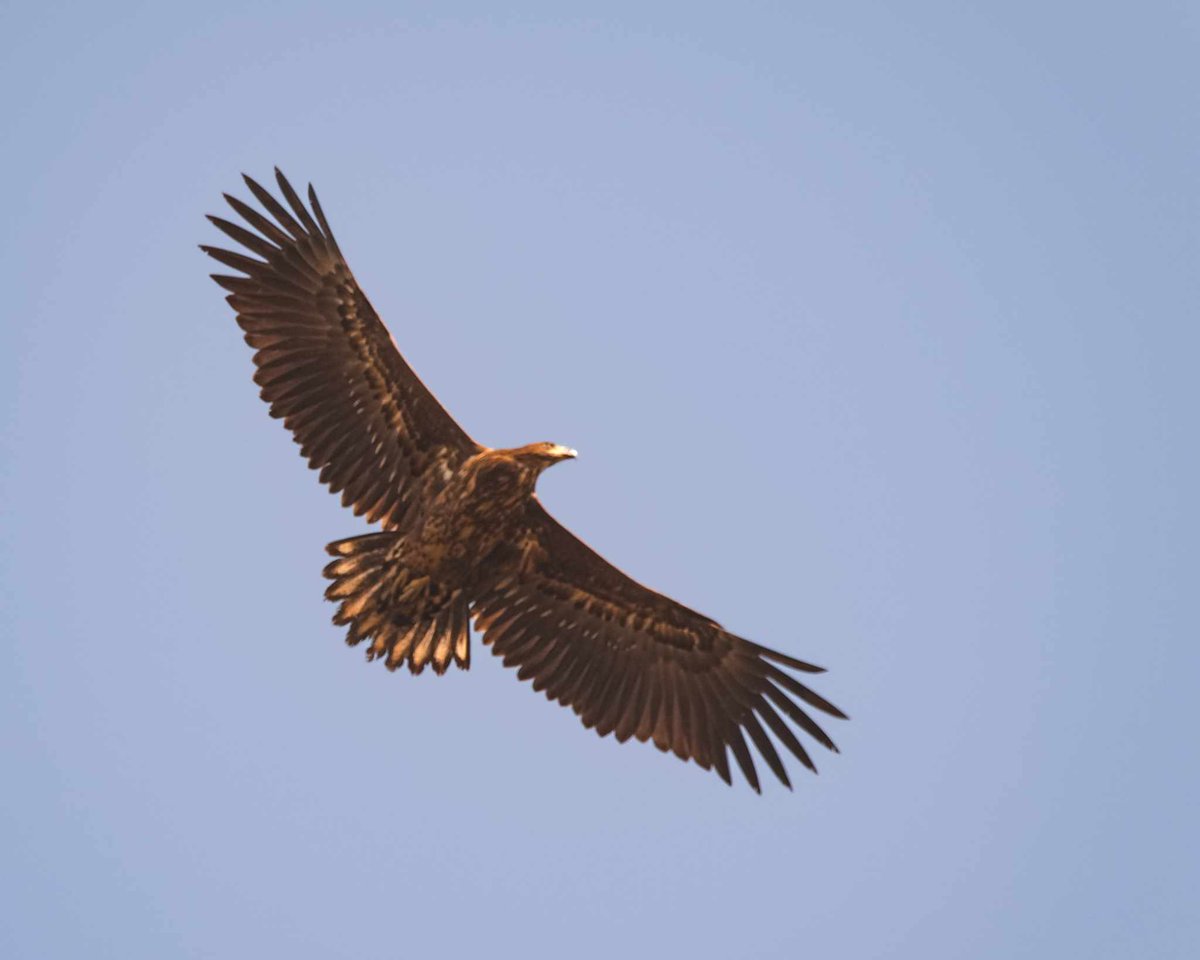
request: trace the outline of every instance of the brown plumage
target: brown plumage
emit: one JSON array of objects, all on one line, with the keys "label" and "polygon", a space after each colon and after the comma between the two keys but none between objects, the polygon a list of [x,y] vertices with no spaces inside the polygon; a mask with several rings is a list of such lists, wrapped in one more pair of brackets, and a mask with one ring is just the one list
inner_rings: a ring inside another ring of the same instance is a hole
[{"label": "brown plumage", "polygon": [[216,275],[254,352],[255,380],[274,417],[283,419],[309,463],[345,504],[383,530],[329,544],[328,598],[341,602],[333,622],[348,625],[347,643],[367,643],[367,656],[418,673],[429,663],[440,674],[452,663],[469,667],[469,620],[501,659],[550,698],[571,707],[588,727],[622,741],[636,737],[731,780],[728,751],[755,790],[761,787],[746,736],[779,779],[790,787],[788,775],[768,731],[805,766],[816,769],[793,726],[832,751],[837,748],[804,707],[842,718],[844,714],[788,672],[817,673],[821,668],[735,636],[714,621],[630,579],[583,544],[544,510],[534,492],[539,473],[575,452],[548,442],[499,451],[476,444],[444,410],[403,359],[348,268],[311,185],[307,208],[280,171],[275,172],[286,206],[248,176],[245,182],[268,216],[228,194],[225,199],[250,228],[211,216],[209,220],[246,250],[244,254],[203,245],[202,250],[242,275]]}]

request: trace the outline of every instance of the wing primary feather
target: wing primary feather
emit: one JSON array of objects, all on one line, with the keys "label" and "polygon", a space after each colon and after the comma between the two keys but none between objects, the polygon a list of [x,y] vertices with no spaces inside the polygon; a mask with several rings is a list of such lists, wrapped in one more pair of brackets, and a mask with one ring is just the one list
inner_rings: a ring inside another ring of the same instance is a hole
[{"label": "wing primary feather", "polygon": [[341,253],[336,240],[321,206],[314,188],[311,183],[308,187],[308,195],[310,204],[326,238],[333,249],[341,257]]},{"label": "wing primary feather", "polygon": [[295,242],[303,239],[304,233],[303,229],[281,204],[264,188],[249,176],[243,173],[243,179],[250,190],[267,211],[275,218],[279,225],[290,234]]},{"label": "wing primary feather", "polygon": [[644,742],[651,738],[657,726],[657,714],[662,695],[661,680],[661,675],[656,664],[652,663],[646,666],[647,676],[647,687],[644,704],[635,731],[635,736],[639,741]]},{"label": "wing primary feather", "polygon": [[707,761],[714,765],[717,763],[717,753],[723,749],[723,744],[719,736],[717,719],[721,706],[715,687],[710,683],[707,674],[697,673],[694,677],[695,689],[694,693],[695,721],[697,733],[703,743]]},{"label": "wing primary feather", "polygon": [[[536,691],[545,693],[548,699],[554,700],[555,696],[550,689],[551,684],[557,682],[561,676],[560,671],[566,670],[570,663],[568,650],[565,645],[558,644],[551,656],[541,661],[541,666],[535,671],[530,671],[526,676],[532,678],[531,686]],[[520,670],[517,677],[520,678]]]},{"label": "wing primary feather", "polygon": [[686,726],[686,721],[684,709],[684,699],[681,693],[680,678],[672,665],[668,672],[668,690],[671,694],[670,699],[668,716],[670,721],[670,746],[674,753],[682,760],[686,760],[691,757],[690,738]]},{"label": "wing primary feather", "polygon": [[[538,637],[538,643],[533,646],[531,653],[521,665],[518,671],[518,679],[522,681],[532,679],[536,681],[539,675],[544,676],[547,671],[553,668],[557,661],[565,652],[565,648],[558,644],[553,638],[549,639]],[[541,689],[545,684],[544,678],[540,687],[535,682],[535,689]]]},{"label": "wing primary feather", "polygon": [[572,649],[571,643],[560,636],[555,638],[563,649],[565,655],[562,661],[556,663],[553,673],[545,677],[544,688],[547,696],[566,705],[571,705],[565,694],[578,682],[582,680],[584,675],[592,665],[589,657],[580,656],[578,651]]},{"label": "wing primary feather", "polygon": [[506,665],[512,665],[521,661],[522,657],[528,652],[532,644],[537,642],[537,637],[519,626],[502,630],[499,636],[491,638],[488,642],[492,647],[495,654],[501,657]]},{"label": "wing primary feather", "polygon": [[605,695],[603,706],[597,716],[596,729],[598,734],[603,737],[614,731],[623,715],[628,691],[632,685],[636,685],[636,667],[625,664],[618,663],[614,672],[618,675],[617,680],[610,692]]},{"label": "wing primary feather", "polygon": [[775,666],[769,663],[765,665],[767,676],[780,685],[812,706],[832,716],[842,719],[848,719],[847,715],[828,701]]},{"label": "wing primary feather", "polygon": [[826,668],[809,663],[779,652],[751,641],[744,641],[750,645],[759,656],[776,662],[802,672],[817,674],[826,672]]},{"label": "wing primary feather", "polygon": [[232,293],[254,295],[258,289],[257,282],[247,277],[239,277],[217,274],[210,274],[210,276],[218,285]]},{"label": "wing primary feather", "polygon": [[729,716],[728,699],[723,693],[713,674],[698,675],[699,688],[706,705],[705,733],[710,746],[710,758],[714,769],[728,785],[732,785],[727,755],[727,731],[732,724]]},{"label": "wing primary feather", "polygon": [[729,742],[742,773],[756,792],[761,794],[761,788],[752,757],[748,749],[740,726],[734,721],[730,726]]},{"label": "wing primary feather", "polygon": [[765,692],[768,697],[787,714],[789,718],[825,747],[834,752],[839,752],[835,744],[819,725],[781,691],[772,684],[768,683]]},{"label": "wing primary feather", "polygon": [[528,657],[532,655],[542,641],[540,637],[531,631],[518,630],[515,637],[506,647],[503,652],[499,653],[505,666],[516,667],[522,665]]},{"label": "wing primary feather", "polygon": [[591,728],[595,726],[612,685],[618,678],[617,664],[604,651],[595,651],[591,657],[595,667],[590,677],[588,686],[579,699],[578,711],[585,726]]},{"label": "wing primary feather", "polygon": [[243,272],[252,277],[256,277],[263,268],[269,268],[269,264],[263,261],[256,260],[237,253],[206,245],[200,245],[200,249],[214,259],[226,265]]},{"label": "wing primary feather", "polygon": [[634,734],[642,706],[642,690],[646,675],[643,665],[639,664],[632,668],[632,683],[624,697],[620,713],[614,729],[614,734],[618,742],[625,742]]},{"label": "wing primary feather", "polygon": [[524,594],[519,594],[504,603],[497,602],[490,606],[477,605],[474,610],[474,620],[476,630],[485,636],[485,643],[493,642],[486,637],[494,628],[514,618],[521,609],[529,606],[532,602],[532,598]]},{"label": "wing primary feather", "polygon": [[[486,631],[485,637],[493,635],[493,630],[502,629],[505,635],[510,631],[520,631],[536,642],[545,642],[545,637],[539,628],[538,606],[528,605]],[[547,646],[547,650],[551,648]]]},{"label": "wing primary feather", "polygon": [[572,671],[570,677],[564,677],[560,695],[561,702],[570,706],[581,719],[586,728],[594,725],[587,720],[588,715],[596,709],[596,689],[603,683],[605,666],[598,655],[585,656],[577,653],[576,657],[580,668]]},{"label": "wing primary feather", "polygon": [[704,728],[702,699],[699,690],[695,684],[695,675],[690,674],[679,677],[678,687],[682,694],[682,709],[688,734],[689,752],[693,760],[703,769],[707,770],[711,768],[709,742]]},{"label": "wing primary feather", "polygon": [[628,692],[636,675],[636,666],[615,655],[612,658],[612,669],[604,690],[598,699],[595,717],[596,728],[599,736],[606,736],[614,730],[623,714],[624,706],[627,701]]},{"label": "wing primary feather", "polygon": [[791,730],[767,701],[763,700],[758,707],[758,713],[762,716],[776,736],[801,763],[816,774],[817,769],[808,753]]},{"label": "wing primary feather", "polygon": [[280,228],[265,217],[261,213],[238,198],[227,193],[222,195],[232,209],[267,238],[282,248],[293,241]]},{"label": "wing primary feather", "polygon": [[657,749],[664,752],[671,750],[672,741],[673,701],[672,678],[669,665],[665,665],[659,672],[660,692],[660,698],[657,704],[656,718],[652,735],[653,741]]},{"label": "wing primary feather", "polygon": [[307,210],[294,189],[279,168],[275,167],[274,171],[278,185],[292,209],[304,225],[308,233],[320,235],[320,229]]},{"label": "wing primary feather", "polygon": [[541,633],[536,629],[538,619],[536,606],[529,606],[515,609],[510,613],[506,613],[502,619],[490,625],[485,632],[485,642],[496,643],[503,641],[510,631],[522,631],[528,634],[531,639],[538,640],[542,639]]},{"label": "wing primary feather", "polygon": [[728,785],[732,786],[732,780],[727,755],[727,749],[724,742],[718,742],[715,747],[713,761],[713,765],[721,779]]},{"label": "wing primary feather", "polygon": [[785,786],[790,790],[792,787],[785,768],[774,746],[765,732],[754,713],[749,713],[743,718],[742,725],[749,734],[770,768]]},{"label": "wing primary feather", "polygon": [[240,226],[215,215],[209,215],[205,217],[215,226],[233,240],[269,260],[272,256],[280,253],[280,248],[259,236]]}]

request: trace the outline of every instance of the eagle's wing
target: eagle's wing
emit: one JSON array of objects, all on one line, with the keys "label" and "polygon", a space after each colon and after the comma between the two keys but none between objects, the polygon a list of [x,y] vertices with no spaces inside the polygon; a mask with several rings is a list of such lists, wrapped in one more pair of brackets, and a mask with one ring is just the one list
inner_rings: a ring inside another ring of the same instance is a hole
[{"label": "eagle's wing", "polygon": [[217,217],[207,218],[254,257],[203,245],[204,252],[246,276],[212,275],[225,290],[249,345],[255,349],[256,380],[273,416],[283,419],[308,461],[333,492],[341,491],[343,504],[387,527],[399,527],[410,504],[428,494],[479,448],[441,406],[406,363],[345,262],[311,185],[308,194],[311,212],[277,169],[277,183],[292,212],[248,176],[247,185],[273,220],[231,195],[224,198],[256,233]]},{"label": "eagle's wing", "polygon": [[553,700],[572,707],[586,725],[604,736],[613,731],[620,742],[634,736],[715,771],[729,783],[728,746],[751,786],[760,788],[746,733],[782,783],[791,784],[766,728],[809,769],[816,768],[787,720],[833,751],[837,747],[797,701],[841,719],[846,715],[781,668],[816,674],[821,669],[728,633],[715,622],[639,584],[607,562],[557,522],[534,499],[524,541],[508,545],[516,573],[491,587],[473,606],[477,626],[495,653]]}]

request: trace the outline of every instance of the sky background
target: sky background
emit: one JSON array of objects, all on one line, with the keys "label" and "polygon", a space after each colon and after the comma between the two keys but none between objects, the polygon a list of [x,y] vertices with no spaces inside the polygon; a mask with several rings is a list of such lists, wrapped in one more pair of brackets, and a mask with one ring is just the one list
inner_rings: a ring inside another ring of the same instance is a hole
[{"label": "sky background", "polygon": [[[419,956],[857,958],[1192,957],[1200,937],[1200,842],[1197,379],[1200,23],[1194,4],[775,4],[372,4],[4,4],[0,9],[3,229],[0,233],[0,744],[0,953],[7,957]],[[220,237],[204,220],[245,172],[267,179],[273,165],[317,188],[349,261],[410,362],[474,438],[495,446],[550,439],[582,451],[540,485],[549,509],[619,566],[750,638],[831,668],[815,685],[854,719],[829,725],[843,752],[759,797],[645,746],[598,739],[479,646],[469,674],[394,676],[345,647],[322,595],[325,543],[366,529],[325,492],[255,393],[249,353],[196,245]]]}]

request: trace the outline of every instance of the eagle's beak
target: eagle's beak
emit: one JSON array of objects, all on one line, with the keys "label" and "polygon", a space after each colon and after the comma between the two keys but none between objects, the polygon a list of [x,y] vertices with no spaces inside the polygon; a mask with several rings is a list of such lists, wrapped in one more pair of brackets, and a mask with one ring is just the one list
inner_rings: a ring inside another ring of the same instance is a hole
[{"label": "eagle's beak", "polygon": [[575,449],[562,446],[557,446],[554,450],[554,454],[560,459],[571,459],[575,458],[579,455]]}]

